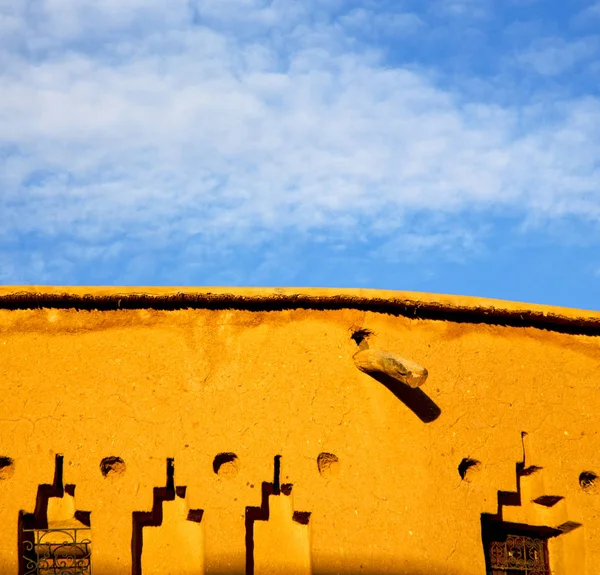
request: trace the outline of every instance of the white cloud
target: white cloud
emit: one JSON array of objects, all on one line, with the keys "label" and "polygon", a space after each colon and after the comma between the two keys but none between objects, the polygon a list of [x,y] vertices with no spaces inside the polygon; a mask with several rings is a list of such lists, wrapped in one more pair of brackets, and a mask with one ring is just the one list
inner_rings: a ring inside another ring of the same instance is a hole
[{"label": "white cloud", "polygon": [[[0,55],[4,71],[0,93],[0,174],[2,222],[1,239],[24,233],[58,236],[65,233],[93,245],[103,245],[124,234],[162,245],[173,238],[198,234],[216,244],[234,245],[290,228],[302,233],[350,233],[360,220],[363,233],[397,234],[405,215],[418,210],[451,216],[466,210],[500,209],[515,214],[543,213],[545,218],[571,214],[600,221],[600,103],[594,98],[549,103],[542,100],[528,107],[504,107],[466,100],[459,92],[440,89],[418,69],[386,68],[377,52],[351,39],[357,18],[376,26],[378,17],[354,12],[351,34],[344,27],[344,18],[329,17],[324,7],[312,13],[308,4],[252,0],[198,1],[192,11],[184,1],[105,2],[49,0],[38,3],[33,15],[24,2],[0,4],[5,29],[19,31],[5,36]],[[439,242],[470,246],[476,241],[460,232],[448,231],[427,240],[411,231],[406,244],[420,250]]]},{"label": "white cloud", "polygon": [[432,251],[443,254],[451,260],[462,261],[464,254],[471,255],[484,251],[484,247],[479,238],[483,230],[477,230],[477,234],[471,230],[458,228],[450,230],[438,229],[426,226],[421,233],[412,231],[400,234],[396,237],[384,242],[371,255],[389,262],[404,262],[413,260],[421,256],[423,252]]},{"label": "white cloud", "polygon": [[535,40],[531,47],[517,56],[518,61],[523,65],[530,67],[539,74],[547,76],[558,75],[568,71],[579,62],[590,59],[597,55],[600,44],[597,37],[585,37],[578,40],[569,42],[561,38],[548,38]]},{"label": "white cloud", "polygon": [[365,8],[356,8],[342,16],[339,20],[349,34],[358,33],[363,36],[382,35],[396,35],[397,38],[415,33],[424,28],[424,23],[422,19],[414,13],[406,12],[399,12],[395,13],[375,11],[369,10]]},{"label": "white cloud", "polygon": [[470,18],[483,18],[489,16],[492,8],[492,3],[488,0],[435,0],[431,5],[431,10],[436,13]]},{"label": "white cloud", "polygon": [[590,26],[595,27],[597,26],[597,20],[600,16],[600,1],[596,1],[591,4],[576,14],[572,19],[572,23],[578,26],[586,27]]}]

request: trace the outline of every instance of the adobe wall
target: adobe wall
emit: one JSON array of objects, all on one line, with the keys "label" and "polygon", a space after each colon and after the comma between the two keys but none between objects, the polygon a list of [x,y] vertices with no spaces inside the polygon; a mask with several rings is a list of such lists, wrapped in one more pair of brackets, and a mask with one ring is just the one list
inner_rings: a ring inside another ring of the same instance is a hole
[{"label": "adobe wall", "polygon": [[[74,501],[67,491],[48,506],[48,519],[68,526],[75,509],[90,512],[93,575],[129,575],[133,573],[246,573],[322,573],[484,575],[486,570],[482,539],[482,514],[497,514],[500,490],[504,521],[563,530],[548,543],[555,575],[595,575],[600,561],[600,494],[591,471],[600,474],[600,394],[600,314],[480,300],[396,293],[301,290],[305,297],[299,304],[293,290],[227,290],[215,304],[202,300],[180,304],[127,302],[136,290],[30,289],[17,297],[5,288],[0,297],[0,458],[0,496],[0,573],[18,573],[20,512],[34,514],[39,486],[53,483],[58,453],[63,459],[64,484],[75,484]],[[419,390],[396,387],[357,369],[353,357],[360,349],[352,334],[365,329],[364,346],[397,354],[427,368],[429,377]],[[162,504],[156,498],[168,488],[167,468],[174,472],[173,487],[187,486]],[[120,457],[123,463],[107,469],[99,467],[105,457]],[[169,290],[144,291],[158,298],[169,298]],[[280,467],[281,486],[274,479],[275,456]],[[59,299],[67,290],[75,300]]]}]

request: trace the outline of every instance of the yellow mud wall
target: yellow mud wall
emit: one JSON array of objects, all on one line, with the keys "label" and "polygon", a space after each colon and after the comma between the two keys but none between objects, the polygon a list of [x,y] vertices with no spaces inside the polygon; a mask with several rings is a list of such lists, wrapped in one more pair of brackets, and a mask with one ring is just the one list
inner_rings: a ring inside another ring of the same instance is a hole
[{"label": "yellow mud wall", "polygon": [[[255,573],[485,575],[481,516],[498,512],[498,491],[516,492],[518,462],[536,471],[520,479],[521,504],[505,509],[505,521],[554,527],[569,523],[578,527],[550,540],[550,557],[555,575],[597,575],[600,562],[600,492],[593,483],[579,484],[582,471],[600,472],[600,338],[592,335],[572,335],[538,328],[420,319],[356,309],[259,311],[194,309],[163,311],[148,309],[108,311],[41,308],[0,310],[0,456],[13,461],[0,470],[0,573],[18,573],[20,512],[34,513],[39,485],[53,483],[57,453],[64,457],[64,484],[75,484],[74,509],[90,512],[93,575],[130,575],[134,569],[144,573],[246,573],[249,543]],[[359,348],[351,336],[358,329],[368,330],[368,347],[396,353],[427,368],[429,375],[418,403],[410,406],[379,381],[357,369],[352,358]],[[156,505],[155,490],[167,486],[167,459],[172,459],[174,487],[187,486],[172,500],[162,502],[162,525],[141,527],[141,558],[132,559],[133,513],[149,514]],[[282,493],[268,493],[263,483],[274,483],[274,456],[280,456]],[[70,503],[48,505],[48,521],[65,519]],[[116,471],[102,474],[100,464],[106,457],[120,457],[124,463]],[[563,497],[551,507],[533,502],[543,496]],[[251,543],[248,539],[249,513],[265,516],[253,521]],[[201,519],[188,521],[188,510],[202,510]],[[460,475],[458,466],[467,458],[474,463]],[[230,454],[220,469],[215,463],[216,455]]]}]

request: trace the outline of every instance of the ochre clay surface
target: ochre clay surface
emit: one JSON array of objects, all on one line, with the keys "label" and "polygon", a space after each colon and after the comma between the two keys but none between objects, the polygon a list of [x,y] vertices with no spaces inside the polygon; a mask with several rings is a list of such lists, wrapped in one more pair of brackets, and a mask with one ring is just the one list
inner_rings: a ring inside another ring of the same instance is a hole
[{"label": "ochre clay surface", "polygon": [[[109,288],[1,288],[0,305],[0,574],[19,574],[19,521],[23,514],[34,514],[42,485],[53,487],[58,455],[63,457],[63,497],[49,496],[45,510],[48,527],[90,523],[93,575],[268,573],[485,575],[486,569],[481,523],[498,512],[500,498],[503,522],[553,529],[547,549],[553,575],[597,575],[600,557],[600,435],[600,313],[470,298],[361,290],[285,290]],[[427,380],[416,390],[383,375],[358,370],[353,357],[366,347],[402,357],[427,370]],[[367,335],[360,345],[351,336],[360,329]]]}]

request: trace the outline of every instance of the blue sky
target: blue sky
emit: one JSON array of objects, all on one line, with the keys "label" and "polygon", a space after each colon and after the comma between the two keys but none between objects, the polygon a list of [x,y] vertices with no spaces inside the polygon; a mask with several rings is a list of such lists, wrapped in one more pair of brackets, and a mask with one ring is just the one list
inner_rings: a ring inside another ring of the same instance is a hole
[{"label": "blue sky", "polygon": [[600,1],[579,0],[272,0],[0,0],[0,284],[122,285],[253,285],[363,287],[455,293],[600,310]]}]

